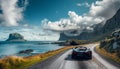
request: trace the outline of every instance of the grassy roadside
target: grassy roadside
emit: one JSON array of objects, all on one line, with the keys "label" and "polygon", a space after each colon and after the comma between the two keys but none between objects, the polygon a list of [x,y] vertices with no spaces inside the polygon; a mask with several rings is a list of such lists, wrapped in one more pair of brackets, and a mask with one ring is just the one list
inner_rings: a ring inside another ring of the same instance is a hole
[{"label": "grassy roadside", "polygon": [[102,48],[100,50],[99,46],[96,46],[95,50],[100,54],[105,57],[114,61],[120,64],[120,58],[115,54],[117,53],[110,53],[106,51],[106,50]]},{"label": "grassy roadside", "polygon": [[49,58],[50,57],[55,56],[53,55],[59,54],[59,53],[72,48],[76,46],[66,46],[66,47],[56,50],[50,51],[42,54],[34,55],[36,56],[24,57],[12,56],[6,57],[2,59],[0,59],[0,69],[25,69],[32,65],[42,61]]}]

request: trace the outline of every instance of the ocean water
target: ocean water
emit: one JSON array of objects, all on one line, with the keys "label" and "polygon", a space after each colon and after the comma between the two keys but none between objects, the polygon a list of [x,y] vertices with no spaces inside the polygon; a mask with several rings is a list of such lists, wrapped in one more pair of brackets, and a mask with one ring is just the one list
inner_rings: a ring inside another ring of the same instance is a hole
[{"label": "ocean water", "polygon": [[[55,50],[63,47],[64,46],[60,46],[57,44],[49,44],[52,42],[46,42],[34,41],[30,41],[28,42],[0,42],[0,57],[10,56],[11,55],[24,56],[22,57],[27,56],[29,56],[41,53],[46,53],[44,52]],[[34,51],[29,54],[19,54],[19,52],[23,50],[27,50],[28,49],[34,49],[32,50]]]}]

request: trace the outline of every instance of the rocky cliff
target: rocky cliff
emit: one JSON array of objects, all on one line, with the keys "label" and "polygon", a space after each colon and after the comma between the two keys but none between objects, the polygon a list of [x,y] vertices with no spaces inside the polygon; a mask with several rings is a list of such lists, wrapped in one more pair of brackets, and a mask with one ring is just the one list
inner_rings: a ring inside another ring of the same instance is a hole
[{"label": "rocky cliff", "polygon": [[9,33],[9,38],[5,41],[26,41],[22,35],[18,33],[11,33],[10,35]]},{"label": "rocky cliff", "polygon": [[101,30],[103,32],[101,33],[112,32],[120,28],[120,8],[117,12],[111,19],[107,20],[105,24]]},{"label": "rocky cliff", "polygon": [[85,31],[80,34],[81,35],[76,36],[72,36],[72,37],[64,35],[66,34],[61,33],[60,36],[60,40],[64,40],[73,39],[77,39],[90,40],[99,40],[103,39],[107,36],[108,36],[114,31],[120,28],[120,8],[115,15],[110,19],[106,21],[104,25],[102,24],[104,23],[101,23],[94,25],[93,29],[94,27],[94,31],[92,32],[85,32]]},{"label": "rocky cliff", "polygon": [[101,41],[100,44],[100,48],[102,48],[106,50],[108,52],[112,53],[116,53],[117,56],[120,57],[120,30],[116,30],[118,31],[113,32],[110,38],[106,38],[106,39]]}]

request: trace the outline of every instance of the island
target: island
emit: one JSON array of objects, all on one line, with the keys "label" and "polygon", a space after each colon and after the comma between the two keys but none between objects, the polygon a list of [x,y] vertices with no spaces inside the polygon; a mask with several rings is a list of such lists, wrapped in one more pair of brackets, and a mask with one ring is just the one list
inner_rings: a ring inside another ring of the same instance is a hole
[{"label": "island", "polygon": [[17,33],[10,33],[8,39],[5,41],[28,41],[26,40],[25,40],[23,36],[21,34]]}]

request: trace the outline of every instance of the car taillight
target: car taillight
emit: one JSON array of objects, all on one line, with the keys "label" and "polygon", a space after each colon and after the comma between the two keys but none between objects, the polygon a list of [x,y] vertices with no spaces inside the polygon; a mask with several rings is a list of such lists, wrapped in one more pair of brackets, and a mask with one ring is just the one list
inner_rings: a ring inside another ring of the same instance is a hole
[{"label": "car taillight", "polygon": [[73,52],[73,54],[77,54],[77,52]]},{"label": "car taillight", "polygon": [[90,54],[89,55],[93,53],[91,52],[86,52],[86,54]]}]

